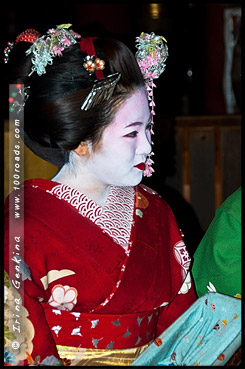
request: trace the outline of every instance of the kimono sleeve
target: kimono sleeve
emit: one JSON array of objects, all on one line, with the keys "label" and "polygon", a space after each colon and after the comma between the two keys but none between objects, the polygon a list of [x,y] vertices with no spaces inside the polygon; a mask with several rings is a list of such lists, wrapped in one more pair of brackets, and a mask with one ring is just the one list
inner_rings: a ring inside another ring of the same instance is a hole
[{"label": "kimono sleeve", "polygon": [[[31,266],[29,258],[28,265],[24,259],[27,252],[31,253],[30,245],[25,245],[23,253],[21,253],[18,241],[20,241],[17,236],[12,240],[13,237],[9,235],[9,223],[8,210],[5,214],[4,245],[4,264],[5,268],[4,277],[4,297],[5,301],[4,310],[4,353],[5,365],[60,365],[61,363],[51,331],[47,323],[43,309],[40,302],[45,298],[44,291],[35,280],[35,256],[33,256]],[[15,234],[18,235],[18,230],[19,224],[14,220],[15,224]]]},{"label": "kimono sleeve", "polygon": [[[157,336],[161,333],[169,326],[193,304],[196,300],[196,296],[193,284],[189,270],[191,260],[174,215],[172,211],[166,202],[162,199],[162,203],[160,215],[159,250],[164,249],[165,259],[167,254],[168,262],[165,267],[169,269],[169,281],[165,280],[164,283],[167,283],[170,291],[169,300],[160,307],[160,312],[157,329]],[[166,250],[168,250],[168,256],[166,251]]]},{"label": "kimono sleeve", "polygon": [[197,249],[194,255],[194,261],[192,271],[198,296],[202,296],[211,288],[215,291],[232,296],[241,297],[241,222],[231,214],[226,211],[218,209],[215,216]]}]

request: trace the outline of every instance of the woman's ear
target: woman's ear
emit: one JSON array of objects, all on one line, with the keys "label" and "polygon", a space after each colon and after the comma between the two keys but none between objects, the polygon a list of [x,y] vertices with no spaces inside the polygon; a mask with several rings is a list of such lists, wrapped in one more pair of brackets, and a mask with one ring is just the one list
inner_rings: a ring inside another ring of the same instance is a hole
[{"label": "woman's ear", "polygon": [[81,142],[77,148],[75,149],[74,150],[75,153],[80,156],[87,156],[89,153],[88,146],[87,142]]}]

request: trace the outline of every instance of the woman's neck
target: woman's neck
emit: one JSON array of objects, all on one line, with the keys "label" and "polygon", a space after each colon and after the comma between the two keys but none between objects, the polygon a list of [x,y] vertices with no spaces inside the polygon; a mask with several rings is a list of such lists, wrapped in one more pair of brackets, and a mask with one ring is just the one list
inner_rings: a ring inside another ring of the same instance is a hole
[{"label": "woman's neck", "polygon": [[61,169],[53,179],[52,177],[52,181],[61,183],[69,186],[77,190],[85,195],[96,203],[100,206],[103,207],[106,203],[107,198],[109,194],[110,189],[110,185],[99,183],[92,178],[90,174],[86,172],[86,168],[82,166],[79,168],[79,172],[73,169],[71,163],[66,163]]}]

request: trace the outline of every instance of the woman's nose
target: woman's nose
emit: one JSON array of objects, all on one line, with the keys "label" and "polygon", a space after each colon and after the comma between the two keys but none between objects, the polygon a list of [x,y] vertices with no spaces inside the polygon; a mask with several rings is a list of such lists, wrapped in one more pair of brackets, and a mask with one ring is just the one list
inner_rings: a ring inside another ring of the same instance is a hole
[{"label": "woman's nose", "polygon": [[152,149],[151,142],[151,136],[150,132],[146,133],[145,131],[139,138],[137,147],[136,152],[136,154],[141,155],[146,155],[146,156],[150,153]]}]

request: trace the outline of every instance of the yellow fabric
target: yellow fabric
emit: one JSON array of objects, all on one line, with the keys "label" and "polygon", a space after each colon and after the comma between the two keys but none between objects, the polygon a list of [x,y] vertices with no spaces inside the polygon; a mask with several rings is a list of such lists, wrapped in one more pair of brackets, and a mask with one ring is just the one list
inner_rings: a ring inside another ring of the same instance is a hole
[{"label": "yellow fabric", "polygon": [[57,345],[58,352],[61,359],[65,359],[72,366],[128,366],[149,346],[151,342],[141,347],[122,349],[117,349],[113,350],[107,349],[91,349],[68,346]]}]

